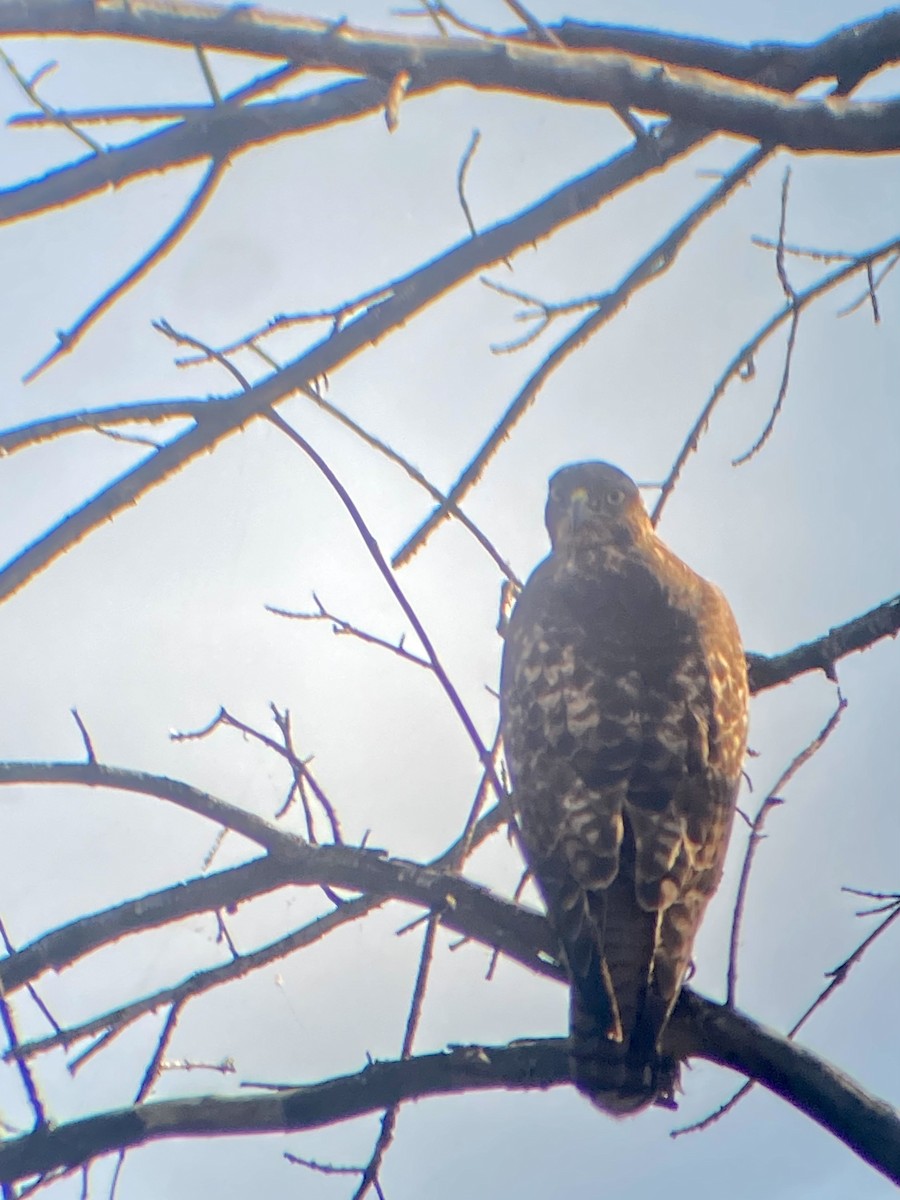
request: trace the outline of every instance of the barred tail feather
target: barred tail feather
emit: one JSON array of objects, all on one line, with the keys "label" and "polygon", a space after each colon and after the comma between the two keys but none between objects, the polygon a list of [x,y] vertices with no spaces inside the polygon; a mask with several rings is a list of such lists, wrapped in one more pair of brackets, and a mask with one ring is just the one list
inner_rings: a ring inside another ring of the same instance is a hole
[{"label": "barred tail feather", "polygon": [[570,1017],[570,1071],[573,1082],[600,1109],[612,1116],[625,1116],[634,1114],[653,1104],[674,1108],[674,1094],[678,1087],[678,1063],[659,1054],[649,1038],[641,1038],[639,1028],[634,1030],[630,1042],[615,1042],[608,1037],[602,1014],[584,1004],[577,988],[573,987],[571,994]]}]

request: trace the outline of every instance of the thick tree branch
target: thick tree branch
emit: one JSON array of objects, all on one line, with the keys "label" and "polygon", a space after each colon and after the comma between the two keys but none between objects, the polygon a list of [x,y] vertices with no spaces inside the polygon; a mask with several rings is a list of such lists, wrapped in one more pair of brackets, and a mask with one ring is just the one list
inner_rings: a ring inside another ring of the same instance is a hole
[{"label": "thick tree branch", "polygon": [[16,784],[69,784],[105,788],[152,796],[175,804],[234,830],[268,850],[277,863],[289,864],[291,876],[282,882],[302,885],[325,884],[359,893],[402,900],[441,914],[444,925],[492,946],[502,945],[503,951],[535,972],[559,975],[558,970],[548,960],[555,946],[539,913],[518,907],[451,873],[404,860],[388,858],[383,852],[347,846],[315,846],[242,809],[176,780],[92,763],[5,763],[0,763],[0,786]]},{"label": "thick tree branch", "polygon": [[[107,1114],[0,1146],[0,1178],[7,1180],[59,1165],[80,1163],[107,1149],[135,1145],[157,1137],[217,1132],[304,1128],[383,1108],[415,1097],[485,1087],[549,1086],[568,1077],[560,1042],[461,1052],[374,1066],[362,1074],[292,1091],[289,1095],[238,1101],[208,1100],[144,1106],[118,1114]],[[0,783],[66,782],[125,788],[160,796],[241,830],[278,855],[278,866],[290,863],[292,882],[330,884],[404,899],[440,913],[444,924],[502,949],[532,969],[561,979],[562,973],[551,961],[552,937],[544,919],[455,876],[344,846],[312,847],[220,801],[169,780],[87,764],[1,764]],[[678,1056],[702,1056],[754,1077],[817,1120],[883,1173],[900,1180],[900,1126],[895,1113],[821,1060],[745,1018],[686,992],[673,1022],[669,1049]],[[40,1048],[34,1044],[20,1048],[23,1054]]]},{"label": "thick tree branch", "polygon": [[900,1118],[893,1107],[868,1092],[825,1060],[784,1037],[755,1023],[739,1012],[715,1004],[686,990],[679,1001],[676,1026],[680,1031],[683,1022],[697,1040],[697,1055],[740,1072],[759,1082],[820,1124],[866,1161],[896,1183],[900,1183]]},{"label": "thick tree branch", "polygon": [[[399,36],[360,30],[342,22],[338,24],[285,16],[243,7],[224,10],[218,6],[147,0],[138,7],[117,3],[97,5],[78,0],[31,0],[24,13],[17,0],[1,0],[0,34],[65,33],[120,36],[184,45],[200,45],[284,58],[315,69],[345,71],[389,82],[407,72],[411,91],[423,92],[454,84],[569,101],[604,104],[670,115],[686,122],[800,150],[841,150],[868,153],[900,148],[900,101],[857,103],[833,97],[798,101],[772,88],[745,83],[703,69],[676,66],[615,51],[571,50],[510,39],[488,40]],[[895,41],[883,51],[890,57],[900,55],[900,39],[889,25]]]},{"label": "thick tree branch", "polygon": [[143,176],[204,159],[218,158],[223,161],[246,149],[283,137],[323,129],[379,110],[384,102],[385,86],[378,81],[363,80],[339,84],[299,99],[275,100],[261,104],[240,106],[226,102],[189,116],[184,121],[98,155],[91,155],[39,177],[0,191],[0,222],[16,220],[79,200],[103,190]]},{"label": "thick tree branch", "polygon": [[566,20],[552,27],[565,44],[572,47],[619,51],[683,66],[700,68],[732,78],[772,83],[777,79],[777,87],[790,90],[807,80],[836,78],[840,95],[850,91],[866,76],[900,55],[900,12],[892,10],[842,28],[813,43],[756,43],[747,46],[715,40],[625,26],[615,26]]},{"label": "thick tree branch", "polygon": [[[545,1039],[494,1047],[469,1046],[393,1062],[372,1063],[359,1073],[314,1084],[244,1097],[210,1097],[148,1103],[79,1120],[0,1143],[0,1181],[7,1182],[63,1167],[74,1167],[105,1153],[169,1137],[293,1131],[315,1128],[425,1097],[499,1088],[520,1089],[546,1088],[569,1081],[565,1040]],[[812,1117],[888,1178],[900,1183],[900,1120],[892,1107],[867,1093],[825,1061],[745,1017],[701,997],[685,993],[672,1020],[672,1049],[681,1054],[703,1057],[752,1076]]]},{"label": "thick tree branch", "polygon": [[781,684],[809,671],[822,670],[828,679],[837,682],[836,664],[841,658],[869,647],[884,637],[896,637],[900,629],[900,594],[865,613],[831,630],[821,637],[784,653],[768,657],[748,652],[747,659],[751,692],[755,693]]},{"label": "thick tree branch", "polygon": [[256,417],[317,378],[329,374],[389,332],[403,325],[437,298],[485,267],[513,256],[520,248],[538,241],[592,209],[639,178],[658,171],[690,150],[701,138],[694,130],[668,129],[657,140],[646,140],[566,184],[514,217],[460,243],[423,266],[387,284],[361,313],[283,368],[245,392],[207,403],[195,426],[175,438],[110,484],[24,549],[0,571],[0,600],[11,595],[95,528],[111,518]]}]

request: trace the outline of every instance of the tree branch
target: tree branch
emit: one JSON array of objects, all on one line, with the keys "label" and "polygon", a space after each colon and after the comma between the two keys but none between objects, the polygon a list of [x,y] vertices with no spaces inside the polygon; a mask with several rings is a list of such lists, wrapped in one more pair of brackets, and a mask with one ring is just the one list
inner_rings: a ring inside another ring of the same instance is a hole
[{"label": "tree branch", "polygon": [[[31,0],[24,16],[18,0],[1,0],[0,34],[69,33],[130,37],[176,45],[201,46],[285,58],[314,69],[344,71],[390,82],[403,73],[409,73],[409,92],[427,92],[443,86],[458,85],[667,114],[686,122],[800,150],[841,150],[868,153],[900,148],[900,101],[857,103],[834,97],[798,101],[772,88],[747,83],[700,68],[677,66],[616,51],[572,50],[511,39],[485,40],[442,37],[412,37],[364,31],[351,26],[248,9],[147,0],[137,8],[118,4],[88,5],[79,0]],[[900,39],[895,22],[886,22],[880,32],[894,37],[883,49],[885,56],[900,56]]]},{"label": "tree branch", "polygon": [[753,653],[746,654],[751,692],[756,693],[781,684],[812,670],[822,670],[830,681],[837,682],[836,664],[843,657],[869,647],[884,637],[896,637],[900,629],[900,594],[863,614],[831,630],[821,637],[786,652],[768,657]]},{"label": "tree branch", "polygon": [[498,223],[475,238],[468,238],[419,268],[389,283],[378,293],[381,298],[283,368],[245,392],[207,403],[197,425],[176,437],[114,481],[25,548],[0,570],[0,600],[10,596],[87,534],[194,460],[212,450],[220,441],[318,377],[330,373],[394,329],[402,326],[431,302],[486,266],[507,258],[592,209],[639,178],[658,171],[691,149],[699,141],[696,132],[671,129],[654,141],[642,143],[573,180],[509,220]]},{"label": "tree branch", "polygon": [[[208,1097],[147,1103],[78,1120],[0,1143],[0,1181],[7,1182],[64,1167],[72,1168],[102,1154],[168,1137],[293,1131],[318,1127],[426,1097],[492,1089],[542,1089],[568,1082],[567,1043],[562,1039],[544,1039],[493,1047],[469,1046],[398,1061],[372,1063],[358,1073],[300,1087],[281,1086],[274,1095],[258,1094],[247,1097]],[[749,1074],[817,1121],[888,1178],[900,1183],[900,1119],[890,1106],[868,1093],[823,1060],[741,1014],[686,991],[673,1017],[671,1048]]]}]

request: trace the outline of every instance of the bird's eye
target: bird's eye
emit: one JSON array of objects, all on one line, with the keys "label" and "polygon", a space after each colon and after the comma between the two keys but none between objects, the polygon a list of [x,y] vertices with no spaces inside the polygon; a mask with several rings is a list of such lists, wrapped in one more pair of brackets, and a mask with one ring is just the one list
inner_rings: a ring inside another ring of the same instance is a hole
[{"label": "bird's eye", "polygon": [[625,499],[625,493],[622,489],[614,488],[608,491],[606,495],[606,499],[609,504],[614,507],[618,507],[621,506]]}]

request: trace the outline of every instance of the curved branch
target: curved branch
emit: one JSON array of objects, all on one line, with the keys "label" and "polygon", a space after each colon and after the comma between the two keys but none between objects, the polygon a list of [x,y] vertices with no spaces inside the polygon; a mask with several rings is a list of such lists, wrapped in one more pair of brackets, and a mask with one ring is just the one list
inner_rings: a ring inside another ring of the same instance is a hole
[{"label": "curved branch", "polygon": [[893,1181],[900,1184],[900,1118],[892,1106],[862,1089],[855,1081],[815,1054],[743,1015],[685,990],[679,1001],[676,1026],[680,1027],[682,1020],[698,1042],[697,1055],[753,1078],[806,1114],[848,1146],[852,1151]]},{"label": "curved branch", "polygon": [[[491,1089],[543,1089],[568,1082],[567,1044],[564,1039],[543,1039],[493,1047],[467,1046],[398,1061],[371,1063],[358,1073],[299,1087],[281,1087],[273,1094],[258,1093],[248,1097],[208,1097],[147,1103],[86,1118],[0,1143],[0,1181],[7,1182],[61,1168],[75,1167],[105,1153],[169,1137],[293,1131],[316,1128],[425,1097]],[[888,1178],[900,1183],[900,1119],[890,1106],[868,1093],[823,1060],[741,1014],[685,992],[672,1021],[672,1046],[678,1053],[702,1057],[754,1077],[822,1125]]]},{"label": "curved branch", "polygon": [[292,881],[292,869],[289,863],[266,857],[135,898],[53,929],[0,961],[0,990],[7,995],[33,981],[47,970],[60,971],[104,945],[112,943],[127,935],[159,927],[189,916],[236,905],[272,891]]},{"label": "curved branch", "polygon": [[106,788],[152,796],[172,803],[234,830],[268,850],[274,859],[289,866],[289,875],[282,882],[302,885],[325,884],[355,892],[405,901],[441,914],[444,925],[492,946],[501,946],[504,952],[532,970],[560,977],[560,969],[548,960],[556,948],[542,915],[502,900],[485,889],[436,867],[424,867],[412,861],[388,858],[383,852],[342,845],[312,845],[257,816],[184,783],[164,777],[91,763],[48,763],[4,762],[0,764],[0,786],[16,784],[69,784]]},{"label": "curved branch", "polygon": [[[534,96],[623,107],[670,115],[686,122],[800,150],[840,150],[870,153],[900,148],[900,101],[857,103],[833,97],[814,100],[796,100],[772,88],[746,83],[700,68],[675,66],[615,51],[571,50],[507,39],[491,40],[403,36],[359,30],[349,25],[291,17],[240,7],[227,9],[198,3],[180,5],[169,0],[147,0],[138,7],[117,4],[91,5],[79,0],[32,0],[24,11],[16,0],[0,2],[0,34],[73,33],[138,38],[178,45],[199,45],[282,58],[316,69],[345,71],[388,81],[408,72],[410,90],[422,92],[449,85],[466,85],[477,89],[509,91]],[[900,57],[900,37],[890,24],[881,31],[895,36],[883,52],[891,58]]]}]

